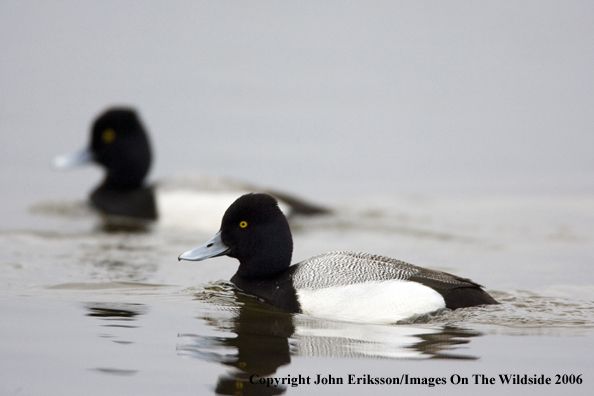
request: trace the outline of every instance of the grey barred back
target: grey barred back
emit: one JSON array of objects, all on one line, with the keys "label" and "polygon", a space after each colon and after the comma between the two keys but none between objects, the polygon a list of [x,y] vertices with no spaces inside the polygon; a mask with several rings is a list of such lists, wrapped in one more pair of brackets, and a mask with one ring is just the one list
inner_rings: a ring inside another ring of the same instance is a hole
[{"label": "grey barred back", "polygon": [[394,280],[406,281],[412,277],[423,278],[452,285],[467,286],[479,286],[470,280],[442,272],[423,268],[395,259],[383,256],[365,253],[353,252],[328,252],[300,262],[293,276],[294,286],[298,289],[316,289],[354,284],[366,282]]}]

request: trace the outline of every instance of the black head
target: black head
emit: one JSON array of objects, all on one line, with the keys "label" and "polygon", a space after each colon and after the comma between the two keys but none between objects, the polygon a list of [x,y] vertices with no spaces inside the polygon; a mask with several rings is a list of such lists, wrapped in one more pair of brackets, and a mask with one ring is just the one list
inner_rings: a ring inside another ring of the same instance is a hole
[{"label": "black head", "polygon": [[95,161],[105,167],[107,172],[103,186],[119,189],[131,189],[140,187],[150,167],[151,161],[150,143],[143,127],[135,111],[127,108],[112,108],[100,115],[95,121],[92,128],[91,149]]},{"label": "black head", "polygon": [[210,240],[203,245],[179,256],[180,260],[198,261],[217,256],[226,255],[236,258],[241,262],[236,277],[259,279],[275,276],[283,272],[290,266],[293,246],[292,238],[289,226],[285,216],[279,208],[277,202],[272,196],[265,194],[246,194],[237,199],[226,211],[223,217],[220,231]]},{"label": "black head", "polygon": [[266,194],[246,194],[237,199],[227,210],[223,217],[221,225],[221,240],[229,249],[228,256],[236,258],[240,261],[240,267],[237,274],[246,277],[258,277],[274,275],[283,271],[290,266],[293,247],[292,237],[287,219],[279,208],[276,199]]}]

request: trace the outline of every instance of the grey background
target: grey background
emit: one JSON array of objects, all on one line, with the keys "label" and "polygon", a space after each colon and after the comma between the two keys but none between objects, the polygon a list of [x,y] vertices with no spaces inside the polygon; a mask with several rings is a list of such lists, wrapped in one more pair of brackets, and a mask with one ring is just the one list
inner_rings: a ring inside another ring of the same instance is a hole
[{"label": "grey background", "polygon": [[0,178],[5,222],[19,222],[13,214],[40,200],[82,198],[101,176],[94,168],[65,175],[51,170],[50,163],[54,155],[77,150],[86,144],[91,119],[107,107],[118,103],[137,107],[154,141],[156,158],[151,177],[155,179],[203,171],[292,192],[328,204],[344,198],[402,193],[590,193],[594,191],[593,126],[594,116],[594,3],[586,1],[473,2],[469,1],[280,2],[184,1],[20,2],[0,1]]}]

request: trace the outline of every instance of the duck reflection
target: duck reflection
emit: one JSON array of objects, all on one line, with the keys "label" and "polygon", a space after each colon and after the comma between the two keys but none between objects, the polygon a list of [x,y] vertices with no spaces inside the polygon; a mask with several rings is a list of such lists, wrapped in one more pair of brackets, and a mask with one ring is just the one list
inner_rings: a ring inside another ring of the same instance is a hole
[{"label": "duck reflection", "polygon": [[88,311],[87,316],[94,317],[107,321],[109,324],[102,325],[105,327],[120,327],[133,328],[138,327],[129,323],[135,320],[137,316],[145,314],[147,310],[146,306],[141,304],[123,303],[101,303],[97,302],[85,304],[85,307]]},{"label": "duck reflection", "polygon": [[[99,302],[86,303],[85,306],[87,312],[86,316],[92,317],[107,322],[102,327],[110,328],[109,333],[101,333],[97,335],[101,338],[108,339],[113,342],[120,345],[128,345],[133,344],[133,341],[123,339],[113,332],[118,333],[117,327],[126,329],[135,328],[139,327],[131,323],[139,318],[136,317],[146,313],[148,309],[145,305],[132,303],[110,302],[105,303]],[[90,369],[103,374],[114,376],[132,376],[138,373],[138,370],[123,369],[114,367],[96,367]]]},{"label": "duck reflection", "polygon": [[153,228],[153,223],[147,220],[137,219],[107,215],[102,215],[96,222],[94,227],[96,231],[114,234],[121,233],[136,233],[140,234],[149,233]]},{"label": "duck reflection", "polygon": [[[279,367],[289,364],[295,347],[290,339],[295,330],[292,315],[278,310],[272,309],[253,298],[234,291],[227,287],[224,293],[232,293],[236,309],[231,309],[231,318],[216,312],[199,317],[218,330],[232,333],[227,337],[211,337],[192,334],[180,334],[183,344],[178,346],[178,352],[183,355],[223,364],[233,368],[231,372],[219,377],[215,393],[225,395],[277,395],[285,392],[285,387],[265,387],[253,386],[250,382],[250,376],[257,374],[263,376],[274,374]],[[206,292],[210,298],[217,294],[216,289],[211,289]],[[206,295],[197,295],[198,300],[204,300]],[[228,305],[229,299],[225,298],[224,305]]]},{"label": "duck reflection", "polygon": [[205,305],[199,318],[218,331],[226,332],[226,336],[207,336],[196,334],[179,334],[180,341],[177,348],[180,355],[221,363],[233,369],[218,379],[215,393],[225,395],[271,395],[284,394],[286,387],[271,387],[254,385],[254,381],[260,378],[273,376],[280,367],[289,364],[292,356],[335,358],[418,359],[477,359],[477,357],[454,352],[460,345],[469,344],[469,338],[482,335],[481,333],[446,325],[425,324],[379,325],[330,321],[282,312],[250,296],[244,295],[226,283],[209,287],[196,295],[196,300]]},{"label": "duck reflection", "polygon": [[353,323],[347,323],[324,321],[319,319],[303,317],[295,317],[296,331],[294,336],[299,340],[299,347],[295,355],[311,357],[344,358],[406,359],[456,359],[475,360],[479,357],[451,352],[458,346],[469,343],[469,338],[481,335],[477,332],[446,325],[438,326],[427,326],[402,324],[393,326]]}]

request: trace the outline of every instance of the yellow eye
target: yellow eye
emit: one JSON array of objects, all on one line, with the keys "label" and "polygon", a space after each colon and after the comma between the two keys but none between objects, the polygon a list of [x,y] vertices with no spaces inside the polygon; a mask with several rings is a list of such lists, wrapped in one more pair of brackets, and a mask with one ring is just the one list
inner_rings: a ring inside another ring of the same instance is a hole
[{"label": "yellow eye", "polygon": [[103,132],[101,138],[103,142],[104,143],[108,144],[113,142],[115,140],[116,136],[116,134],[114,130],[110,128],[103,130]]},{"label": "yellow eye", "polygon": [[240,228],[246,228],[248,225],[249,224],[245,221],[241,221],[239,224]]}]

